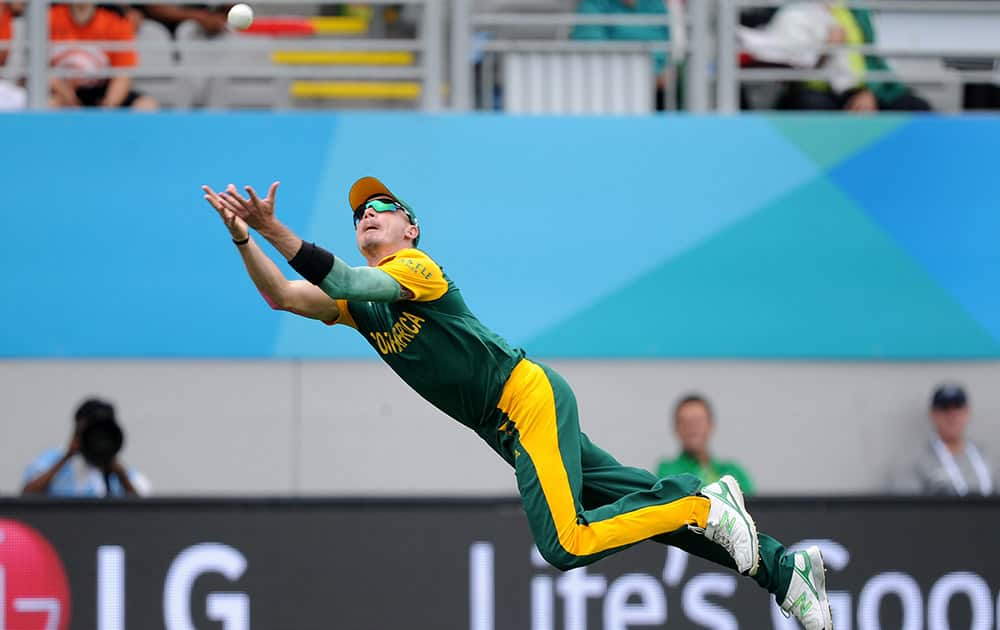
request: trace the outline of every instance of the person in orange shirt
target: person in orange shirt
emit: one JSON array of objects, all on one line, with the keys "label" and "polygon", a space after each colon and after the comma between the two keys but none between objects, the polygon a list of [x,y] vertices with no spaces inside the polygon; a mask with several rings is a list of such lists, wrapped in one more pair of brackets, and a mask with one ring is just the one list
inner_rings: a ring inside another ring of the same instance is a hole
[{"label": "person in orange shirt", "polygon": [[[10,8],[7,5],[7,3],[0,2],[0,45],[4,46],[9,45],[12,35],[12,17]],[[9,53],[8,49],[4,49],[0,51],[0,66],[5,64]]]},{"label": "person in orange shirt", "polygon": [[94,3],[73,3],[66,5],[55,5],[50,10],[50,35],[52,42],[52,63],[54,67],[79,71],[79,76],[72,78],[55,78],[52,82],[52,107],[78,107],[127,108],[150,111],[158,109],[158,103],[150,97],[132,90],[131,77],[121,74],[107,78],[108,68],[125,68],[137,65],[137,53],[133,50],[106,50],[85,42],[100,41],[135,41],[134,31],[128,19],[106,9],[100,8]]},{"label": "person in orange shirt", "polygon": [[15,81],[16,77],[9,76],[3,71],[3,67],[11,57],[11,51],[5,48],[12,43],[13,35],[13,17],[19,14],[22,8],[22,3],[16,3],[0,2],[0,111],[12,111],[24,109],[27,104],[27,94],[23,87]]}]

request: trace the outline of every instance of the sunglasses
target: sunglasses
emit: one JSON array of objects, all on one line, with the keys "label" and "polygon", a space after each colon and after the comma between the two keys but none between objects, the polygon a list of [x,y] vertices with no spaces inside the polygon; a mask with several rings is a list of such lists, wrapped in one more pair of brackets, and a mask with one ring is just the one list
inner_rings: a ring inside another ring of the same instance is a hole
[{"label": "sunglasses", "polygon": [[388,212],[403,211],[411,223],[413,222],[408,211],[403,205],[396,201],[373,199],[363,204],[354,210],[353,217],[355,231],[356,230],[367,209],[370,208],[379,213]]}]

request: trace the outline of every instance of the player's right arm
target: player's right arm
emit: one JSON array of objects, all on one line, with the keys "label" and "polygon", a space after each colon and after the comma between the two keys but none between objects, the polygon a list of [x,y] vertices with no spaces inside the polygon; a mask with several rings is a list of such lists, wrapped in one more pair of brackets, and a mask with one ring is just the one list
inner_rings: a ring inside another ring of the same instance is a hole
[{"label": "player's right arm", "polygon": [[214,209],[218,212],[234,241],[240,243],[247,239],[245,244],[236,245],[248,274],[263,297],[272,308],[289,311],[302,316],[327,322],[335,322],[339,317],[339,310],[335,301],[320,288],[305,280],[289,281],[275,264],[249,236],[248,226],[244,221],[225,208],[211,188],[204,186],[205,198]]}]

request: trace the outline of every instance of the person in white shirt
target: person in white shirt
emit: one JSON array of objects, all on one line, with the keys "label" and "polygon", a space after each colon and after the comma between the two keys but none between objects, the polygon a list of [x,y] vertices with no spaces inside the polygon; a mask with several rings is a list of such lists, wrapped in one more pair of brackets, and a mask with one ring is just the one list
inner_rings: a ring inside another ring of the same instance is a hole
[{"label": "person in white shirt", "polygon": [[966,435],[970,417],[970,408],[967,394],[961,386],[953,384],[941,384],[932,394],[930,414],[935,433],[929,442],[914,456],[902,466],[898,467],[890,480],[889,490],[896,494],[960,496],[989,496],[996,492],[997,485],[996,470],[980,447],[976,446]]}]

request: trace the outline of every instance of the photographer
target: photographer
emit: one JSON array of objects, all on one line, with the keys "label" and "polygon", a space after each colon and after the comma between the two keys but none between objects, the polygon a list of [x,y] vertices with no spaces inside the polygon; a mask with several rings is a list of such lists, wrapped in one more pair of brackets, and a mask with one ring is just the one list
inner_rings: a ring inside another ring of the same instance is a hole
[{"label": "photographer", "polygon": [[142,474],[133,469],[126,469],[117,457],[124,443],[124,434],[116,419],[114,407],[106,401],[92,398],[84,401],[78,408],[74,416],[74,427],[70,442],[66,449],[50,449],[34,460],[25,471],[22,494],[46,494],[51,496],[92,497],[145,495],[149,493],[149,482]]}]

